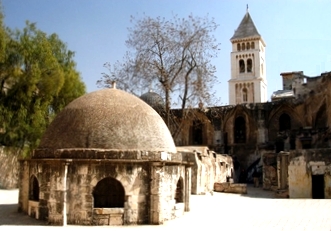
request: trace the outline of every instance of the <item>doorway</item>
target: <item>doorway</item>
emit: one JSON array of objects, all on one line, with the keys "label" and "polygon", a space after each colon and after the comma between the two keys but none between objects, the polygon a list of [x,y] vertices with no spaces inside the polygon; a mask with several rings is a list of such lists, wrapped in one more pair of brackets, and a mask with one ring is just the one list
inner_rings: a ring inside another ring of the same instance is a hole
[{"label": "doorway", "polygon": [[315,199],[323,199],[325,198],[324,193],[324,175],[312,175],[312,198]]}]

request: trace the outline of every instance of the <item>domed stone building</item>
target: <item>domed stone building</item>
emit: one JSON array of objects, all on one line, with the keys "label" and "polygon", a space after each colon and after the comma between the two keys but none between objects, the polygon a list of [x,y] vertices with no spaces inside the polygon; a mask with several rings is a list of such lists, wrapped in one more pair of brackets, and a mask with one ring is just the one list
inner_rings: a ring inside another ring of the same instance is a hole
[{"label": "domed stone building", "polygon": [[141,99],[154,109],[160,116],[164,118],[165,116],[165,103],[162,97],[157,93],[151,90],[149,90],[149,91],[141,95],[140,98]]},{"label": "domed stone building", "polygon": [[177,152],[174,142],[168,129],[161,117],[148,105],[139,98],[120,90],[114,88],[96,91],[85,95],[73,101],[58,114],[45,133],[38,148],[33,153],[30,159],[21,160],[20,165],[19,202],[19,210],[39,219],[46,220],[51,224],[59,225],[74,224],[93,225],[160,224],[179,216],[189,209],[191,166],[188,158]]}]

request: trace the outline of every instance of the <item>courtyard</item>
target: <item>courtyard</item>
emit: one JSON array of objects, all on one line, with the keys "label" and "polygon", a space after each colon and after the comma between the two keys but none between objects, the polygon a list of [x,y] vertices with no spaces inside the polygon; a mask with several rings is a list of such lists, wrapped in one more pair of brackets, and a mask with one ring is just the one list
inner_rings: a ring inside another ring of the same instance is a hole
[{"label": "courtyard", "polygon": [[236,194],[216,193],[205,195],[191,195],[191,211],[187,213],[179,219],[170,221],[163,225],[159,226],[150,225],[134,226],[99,226],[95,227],[87,226],[77,226],[69,225],[65,227],[59,226],[48,226],[45,222],[33,219],[24,214],[17,212],[18,194],[18,190],[0,190],[0,222],[1,230],[13,230],[18,228],[26,230],[67,230],[97,230],[102,230],[106,229],[117,230],[177,230],[184,229],[204,230],[208,229],[215,230],[262,230],[293,231],[297,230],[326,231],[331,231],[331,200],[295,199],[274,199],[272,192],[257,188],[248,185],[248,193],[244,195]]}]

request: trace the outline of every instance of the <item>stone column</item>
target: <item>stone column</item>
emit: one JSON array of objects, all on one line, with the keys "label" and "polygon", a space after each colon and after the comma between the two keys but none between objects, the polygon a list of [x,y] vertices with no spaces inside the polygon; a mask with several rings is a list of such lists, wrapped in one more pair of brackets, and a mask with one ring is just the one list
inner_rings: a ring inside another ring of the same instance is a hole
[{"label": "stone column", "polygon": [[63,226],[66,226],[67,224],[67,179],[68,167],[68,163],[65,163],[64,166],[63,184]]},{"label": "stone column", "polygon": [[191,167],[185,167],[185,197],[184,195],[185,200],[185,202],[184,200],[185,206],[184,211],[186,212],[190,211],[190,203],[191,187]]},{"label": "stone column", "polygon": [[278,155],[277,159],[278,177],[278,188],[282,190],[283,189],[287,189],[288,187],[288,177],[289,153],[287,152],[280,152]]},{"label": "stone column", "polygon": [[29,192],[29,188],[30,174],[29,170],[30,166],[30,161],[24,160],[20,160],[19,163],[19,170],[18,185],[19,189],[18,204],[18,211],[28,213]]},{"label": "stone column", "polygon": [[163,184],[164,170],[162,164],[163,163],[155,162],[150,164],[150,173],[151,177],[150,182],[150,224],[163,224],[164,222],[164,216],[163,212],[164,208],[163,201]]}]

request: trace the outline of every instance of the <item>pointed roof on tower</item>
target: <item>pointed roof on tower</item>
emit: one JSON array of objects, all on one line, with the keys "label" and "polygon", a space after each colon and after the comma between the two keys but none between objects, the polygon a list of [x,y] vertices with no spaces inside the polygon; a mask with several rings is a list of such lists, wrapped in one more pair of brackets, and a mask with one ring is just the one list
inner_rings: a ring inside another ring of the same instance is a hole
[{"label": "pointed roof on tower", "polygon": [[246,13],[238,27],[234,34],[230,40],[231,41],[236,40],[240,40],[246,38],[261,38],[261,36],[258,31],[250,15],[248,9],[248,5],[247,8]]}]

